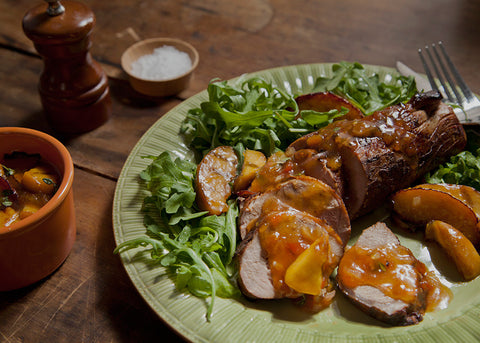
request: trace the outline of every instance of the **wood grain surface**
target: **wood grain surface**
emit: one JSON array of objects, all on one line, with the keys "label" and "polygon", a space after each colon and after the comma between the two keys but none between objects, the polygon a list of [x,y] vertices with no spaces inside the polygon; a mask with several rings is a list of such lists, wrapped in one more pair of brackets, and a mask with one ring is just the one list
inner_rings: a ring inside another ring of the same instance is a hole
[{"label": "wood grain surface", "polygon": [[[398,59],[418,70],[422,69],[416,50],[427,44],[442,40],[470,86],[478,93],[480,89],[480,1],[452,0],[372,0],[368,1],[348,0],[188,0],[82,0],[94,10],[97,20],[93,35],[92,54],[108,74],[113,100],[113,116],[106,124],[91,132],[67,139],[52,131],[45,121],[37,89],[43,62],[22,30],[22,19],[27,10],[42,2],[38,0],[1,0],[0,8],[0,126],[18,126],[34,128],[54,135],[63,141],[72,155],[75,165],[74,192],[78,232],[74,249],[65,263],[50,277],[32,286],[16,291],[0,293],[0,342],[123,342],[178,341],[182,340],[153,313],[132,285],[117,256],[112,254],[114,247],[111,210],[116,181],[129,152],[147,129],[164,114],[187,98],[206,88],[213,78],[228,79],[250,72],[287,65],[323,62],[351,61],[393,67]],[[122,52],[136,40],[151,37],[173,37],[186,40],[196,47],[200,55],[200,62],[190,88],[175,97],[151,99],[136,93],[131,89],[119,65]]]}]

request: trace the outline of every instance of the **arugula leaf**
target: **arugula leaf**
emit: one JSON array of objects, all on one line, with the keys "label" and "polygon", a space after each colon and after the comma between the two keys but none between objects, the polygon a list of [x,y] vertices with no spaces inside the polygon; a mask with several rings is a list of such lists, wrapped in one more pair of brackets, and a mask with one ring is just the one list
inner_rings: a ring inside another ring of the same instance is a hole
[{"label": "arugula leaf", "polygon": [[480,148],[469,151],[467,150],[463,151],[456,155],[451,157],[449,161],[440,166],[433,172],[426,175],[424,180],[428,183],[443,183],[467,185],[474,188],[480,192]]},{"label": "arugula leaf", "polygon": [[392,76],[392,78],[388,83],[379,81],[379,76],[376,74],[371,75],[367,73],[364,67],[359,63],[341,62],[332,66],[333,77],[318,77],[314,86],[313,92],[320,92],[329,91],[346,98],[359,108],[367,115],[392,105],[407,101],[415,94],[417,90],[414,78],[402,76]]},{"label": "arugula leaf", "polygon": [[451,157],[450,161],[441,166],[432,174],[428,174],[425,180],[429,183],[439,183],[460,184],[470,186],[480,191],[480,148],[475,154],[468,151],[464,151],[455,156]]},{"label": "arugula leaf", "polygon": [[429,183],[439,183],[460,184],[472,187],[480,191],[480,136],[475,130],[467,130],[467,149],[454,156],[451,157],[449,161],[439,166],[433,173],[428,173],[425,177],[425,181]]},{"label": "arugula leaf", "polygon": [[240,293],[232,279],[234,272],[232,261],[235,252],[237,241],[236,219],[238,215],[238,209],[234,201],[230,202],[228,212],[218,216],[209,216],[207,211],[199,211],[195,204],[195,190],[193,185],[196,167],[194,163],[177,158],[174,162],[168,152],[164,152],[158,156],[146,156],[153,161],[140,175],[150,193],[144,200],[143,207],[146,236],[124,242],[117,246],[114,253],[119,253],[142,246],[142,251],[150,254],[151,259],[173,272],[175,285],[179,291],[186,290],[196,296],[203,298],[211,297],[207,310],[207,321],[211,316],[215,297],[235,297]]}]

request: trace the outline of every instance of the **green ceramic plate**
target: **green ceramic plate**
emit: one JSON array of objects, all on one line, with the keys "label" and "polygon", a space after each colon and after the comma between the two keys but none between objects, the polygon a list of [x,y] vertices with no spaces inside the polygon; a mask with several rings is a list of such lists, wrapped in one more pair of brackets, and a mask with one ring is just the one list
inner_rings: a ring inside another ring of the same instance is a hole
[{"label": "green ceramic plate", "polygon": [[[452,288],[454,297],[448,308],[434,313],[428,313],[420,324],[407,327],[389,327],[367,316],[355,308],[339,294],[328,309],[314,315],[309,315],[297,309],[288,301],[270,301],[250,302],[246,300],[217,299],[211,321],[205,321],[206,302],[189,294],[179,293],[173,283],[162,268],[155,267],[138,257],[141,249],[129,251],[121,254],[122,261],[133,283],[145,300],[161,318],[186,339],[195,342],[347,342],[476,342],[480,340],[480,279],[463,284],[456,273],[447,265],[439,252],[422,244],[418,237],[410,236],[400,231],[396,231],[402,243],[410,248],[418,258],[430,268],[440,271],[442,281]],[[141,157],[147,155],[156,155],[167,149],[177,156],[191,158],[192,154],[178,135],[180,124],[189,110],[207,99],[207,92],[203,91],[180,104],[165,115],[148,130],[133,149],[124,166],[118,181],[113,204],[113,226],[117,244],[144,235],[143,219],[140,209],[146,190],[140,185],[138,175],[150,161]],[[274,82],[278,86],[294,94],[306,93],[310,90],[317,76],[331,74],[331,64],[310,64],[265,70],[254,74]],[[353,224],[353,232],[358,232],[363,228],[382,218],[382,210]],[[379,73],[380,79],[387,80],[396,70],[384,67],[365,66],[368,71]]]}]

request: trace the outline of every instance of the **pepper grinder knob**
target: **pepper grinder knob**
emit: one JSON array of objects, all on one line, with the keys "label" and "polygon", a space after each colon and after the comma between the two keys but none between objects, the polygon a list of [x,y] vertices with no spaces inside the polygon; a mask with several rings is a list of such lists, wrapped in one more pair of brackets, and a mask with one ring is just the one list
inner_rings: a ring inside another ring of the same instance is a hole
[{"label": "pepper grinder knob", "polygon": [[66,134],[78,134],[93,130],[107,121],[111,115],[111,100],[107,76],[99,64],[91,57],[90,50],[92,44],[90,36],[95,24],[95,16],[89,7],[81,2],[74,0],[46,0],[39,5],[27,11],[23,19],[23,29],[27,37],[32,40],[37,51],[43,57],[44,65],[38,87],[46,118],[50,125],[55,131]]},{"label": "pepper grinder knob", "polygon": [[64,13],[65,12],[65,8],[63,6],[60,1],[56,0],[45,0],[48,4],[47,13],[51,16],[56,16]]}]

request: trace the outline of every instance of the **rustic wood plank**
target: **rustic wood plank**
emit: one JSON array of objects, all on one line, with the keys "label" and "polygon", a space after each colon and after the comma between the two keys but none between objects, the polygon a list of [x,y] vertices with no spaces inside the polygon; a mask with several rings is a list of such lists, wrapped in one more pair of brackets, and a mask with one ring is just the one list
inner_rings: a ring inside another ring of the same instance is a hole
[{"label": "rustic wood plank", "polygon": [[[346,60],[354,60],[362,63],[394,66],[396,59],[400,59],[420,70],[421,66],[415,50],[427,43],[443,40],[454,54],[457,63],[461,65],[468,82],[475,88],[480,88],[480,81],[472,75],[477,64],[476,59],[480,52],[478,18],[480,3],[475,1],[444,0],[440,3],[435,0],[416,1],[404,0],[400,6],[380,0],[364,2],[353,0],[298,1],[278,0],[268,2],[263,0],[236,0],[227,2],[212,0],[194,0],[186,2],[171,0],[153,0],[135,1],[127,0],[105,1],[85,0],[97,16],[97,23],[93,36],[93,53],[109,70],[110,76],[122,77],[119,69],[121,53],[138,38],[147,38],[157,36],[177,37],[188,41],[198,48],[201,58],[194,89],[201,90],[209,80],[215,77],[226,79],[245,73],[283,65]],[[34,51],[30,43],[20,30],[22,17],[27,10],[35,4],[29,0],[7,0],[0,3],[0,21],[5,29],[0,37],[0,43]]]},{"label": "rustic wood plank", "polygon": [[118,256],[113,254],[114,244],[112,224],[112,201],[115,183],[76,168],[73,190],[77,220],[77,234],[75,243],[71,253],[64,264],[52,275],[32,286],[20,290],[0,293],[0,341],[5,342],[123,342],[139,342],[158,341],[159,337],[168,341],[180,340],[175,333],[165,326],[139,295],[127,276]]}]

